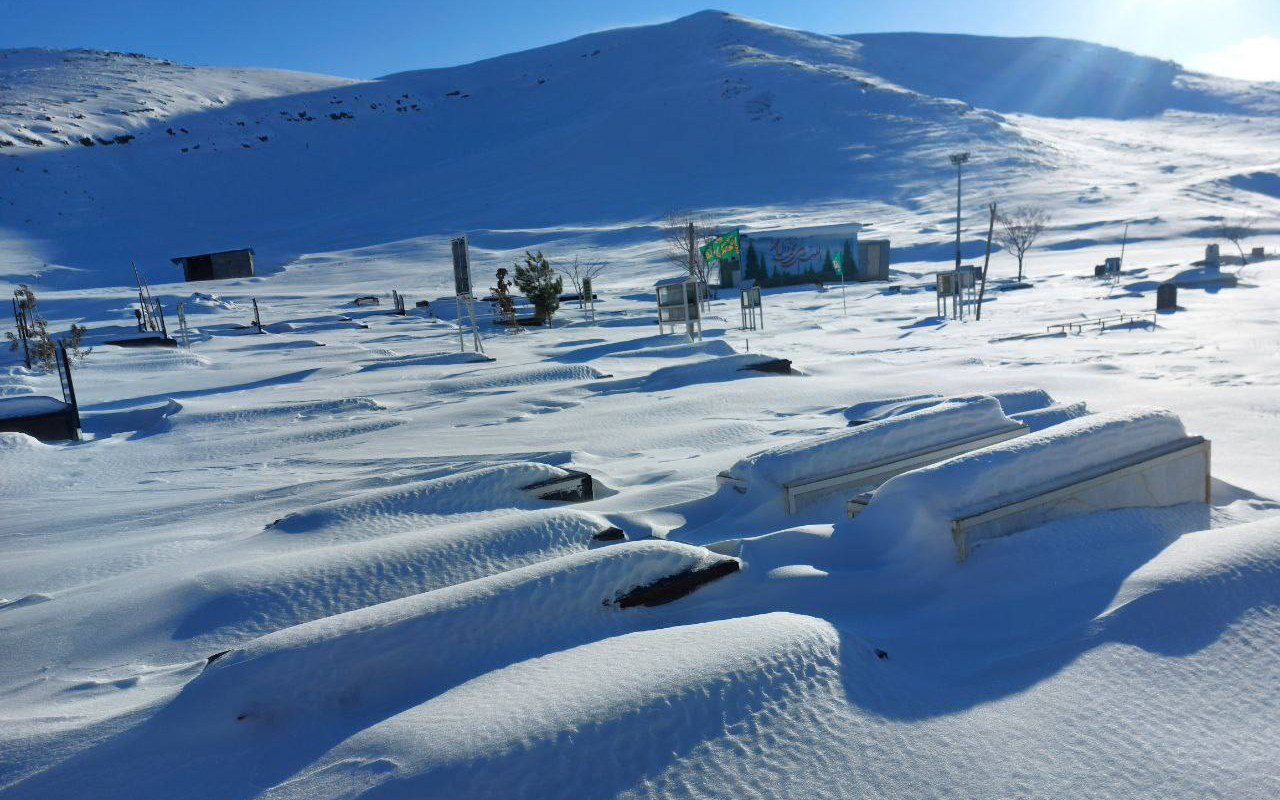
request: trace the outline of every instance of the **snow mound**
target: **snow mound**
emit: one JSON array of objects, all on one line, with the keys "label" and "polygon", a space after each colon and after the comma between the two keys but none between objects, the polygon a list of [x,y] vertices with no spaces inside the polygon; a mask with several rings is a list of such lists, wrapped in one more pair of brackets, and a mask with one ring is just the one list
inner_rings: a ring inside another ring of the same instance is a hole
[{"label": "snow mound", "polygon": [[617,609],[611,602],[635,587],[728,559],[701,548],[656,539],[576,554],[300,625],[263,636],[214,660],[175,702],[201,719],[203,725],[274,722],[305,713],[348,713],[421,702],[478,674],[540,654],[623,631],[634,612]]},{"label": "snow mound", "polygon": [[1033,432],[1074,419],[1089,415],[1085,401],[1068,404],[1056,404],[1040,408],[1010,414],[1011,418],[1027,425]]},{"label": "snow mound", "polygon": [[[1280,602],[1280,591],[1274,578],[1280,570],[1280,517],[1274,516],[1255,522],[1185,534],[1128,576],[1105,612],[1099,616],[1095,635],[1145,645],[1159,642],[1159,651],[1174,652],[1191,649],[1185,639],[1196,628],[1214,629],[1213,620],[1229,608],[1274,607]],[[1176,627],[1165,624],[1171,618],[1180,621]]]},{"label": "snow mound", "polygon": [[387,406],[371,398],[358,396],[325,400],[290,402],[189,413],[184,418],[189,423],[234,423],[241,424],[263,421],[277,422],[284,417],[295,417],[301,419],[333,416],[351,413],[385,411]]},{"label": "snow mound", "polygon": [[213,363],[210,358],[185,348],[175,347],[120,348],[104,348],[94,352],[95,359],[88,361],[84,369],[86,375],[97,369],[117,367],[126,363],[128,369],[140,372],[161,372],[170,370],[209,366]]},{"label": "snow mound", "polygon": [[54,446],[46,444],[27,434],[15,432],[0,432],[0,457],[11,454],[16,456],[42,450],[53,450]]},{"label": "snow mound", "polygon": [[[333,796],[328,787],[341,786],[355,797],[422,798],[518,796],[536,798],[624,797],[643,787],[643,797],[753,797],[766,785],[783,797],[824,797],[812,776],[849,768],[814,755],[815,740],[829,741],[834,732],[826,728],[846,694],[842,681],[853,653],[874,664],[870,650],[820,618],[777,612],[624,634],[516,664],[477,678],[358,733],[329,753],[302,779],[280,787],[271,797]],[[800,759],[807,784],[778,772],[778,755]],[[372,754],[394,752],[394,763],[374,764]],[[571,741],[575,757],[564,758],[564,747]]]},{"label": "snow mound", "polygon": [[539,365],[524,367],[491,369],[461,377],[433,381],[428,388],[435,393],[474,393],[505,389],[513,389],[549,383],[583,381],[606,377],[603,373],[590,366],[582,365]]},{"label": "snow mound", "polygon": [[9,397],[0,397],[0,419],[6,419],[55,413],[63,411],[67,408],[67,404],[62,401],[52,397],[37,395],[20,395]]},{"label": "snow mound", "polygon": [[494,358],[480,353],[467,351],[469,352],[455,352],[433,353],[422,355],[396,356],[387,358],[362,366],[360,371],[370,371],[395,367],[441,365],[493,362]]},{"label": "snow mound", "polygon": [[[844,417],[851,421],[880,420],[930,407],[946,400],[946,396],[935,394],[919,394],[901,397],[869,400],[853,405],[845,410]],[[1009,416],[1047,407],[1055,402],[1047,392],[1035,387],[1021,387],[972,396],[990,396],[998,401],[1003,412]]]},{"label": "snow mound", "polygon": [[756,453],[737,462],[728,472],[734,478],[746,481],[749,487],[763,484],[778,488],[791,481],[851,471],[874,464],[1011,428],[1016,424],[1003,411],[994,397],[975,396],[949,399],[931,406],[853,428],[832,435],[813,438]]},{"label": "snow mound", "polygon": [[1037,433],[1019,437],[896,476],[874,491],[870,504],[844,531],[844,545],[857,561],[887,561],[916,566],[948,564],[955,559],[950,533],[950,522],[984,506],[1051,487],[1080,474],[1186,437],[1185,429],[1176,415],[1165,409],[1137,406],[1070,420]]},{"label": "snow mound", "polygon": [[756,353],[746,353],[725,356],[660,368],[647,375],[626,379],[594,383],[589,387],[600,393],[645,392],[667,390],[701,384],[757,377],[767,377],[773,374],[750,369],[754,366],[778,359],[774,356]]},{"label": "snow mound", "polygon": [[641,348],[610,353],[611,357],[626,358],[685,358],[693,356],[708,356],[717,357],[734,355],[735,351],[731,344],[721,339],[713,339],[708,341],[684,343],[680,344]]},{"label": "snow mound", "polygon": [[0,598],[0,610],[17,608],[41,604],[53,600],[50,595],[42,593],[31,593],[10,601]]},{"label": "snow mound", "polygon": [[443,516],[480,512],[490,512],[505,508],[536,508],[546,504],[528,497],[520,488],[537,482],[568,476],[568,471],[550,465],[532,462],[517,462],[484,467],[456,474],[360,493],[351,497],[325,502],[308,509],[290,514],[272,524],[271,529],[291,534],[314,534],[322,532],[349,537],[365,538],[419,527]]},{"label": "snow mound", "polygon": [[514,569],[588,549],[593,535],[609,527],[603,518],[570,509],[546,509],[490,520],[477,520],[387,536],[371,541],[341,544],[262,558],[202,573],[194,579],[205,599],[189,609],[174,634],[181,639],[213,632],[240,637],[258,635],[293,625]]}]

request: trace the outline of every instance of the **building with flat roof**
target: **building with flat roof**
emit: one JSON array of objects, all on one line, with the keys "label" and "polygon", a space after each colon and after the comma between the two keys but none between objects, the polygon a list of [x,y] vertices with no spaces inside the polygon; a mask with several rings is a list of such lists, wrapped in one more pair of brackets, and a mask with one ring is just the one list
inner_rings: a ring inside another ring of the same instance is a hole
[{"label": "building with flat roof", "polygon": [[183,268],[185,281],[195,281],[253,277],[254,273],[253,255],[254,251],[251,247],[233,250],[172,258],[172,263]]}]

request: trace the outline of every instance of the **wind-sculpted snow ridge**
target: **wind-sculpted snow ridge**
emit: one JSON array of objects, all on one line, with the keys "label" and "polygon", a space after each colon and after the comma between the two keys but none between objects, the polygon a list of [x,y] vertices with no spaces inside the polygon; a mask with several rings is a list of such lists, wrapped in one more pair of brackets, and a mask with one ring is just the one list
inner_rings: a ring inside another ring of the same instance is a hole
[{"label": "wind-sculpted snow ridge", "polygon": [[172,633],[180,640],[207,634],[242,637],[255,635],[491,575],[589,549],[593,536],[609,527],[604,518],[570,509],[546,509],[492,519],[479,519],[386,536],[372,540],[305,549],[234,564],[201,573],[191,579],[201,600],[191,600],[192,586],[182,586],[184,614]]},{"label": "wind-sculpted snow ridge", "polygon": [[766,450],[743,459],[728,470],[732,477],[745,481],[749,487],[759,486],[776,495],[787,482],[805,478],[813,478],[848,471],[961,441],[1011,429],[1015,424],[1002,410],[996,399],[987,395],[944,399],[937,404],[837,433]]},{"label": "wind-sculpted snow ridge", "polygon": [[874,491],[870,504],[847,528],[844,545],[848,554],[860,563],[892,562],[935,567],[955,559],[949,523],[980,506],[1043,487],[1050,488],[1058,482],[1186,437],[1182,422],[1171,411],[1152,407],[1135,406],[1076,419],[896,476]]},{"label": "wind-sculpted snow ridge", "polygon": [[1011,418],[1028,426],[1031,431],[1036,431],[1074,419],[1085,416],[1089,414],[1086,402],[1082,402],[1054,404],[1011,414]]},{"label": "wind-sculpted snow ridge", "polygon": [[244,405],[229,409],[186,413],[183,418],[185,422],[196,424],[224,423],[249,424],[257,422],[276,423],[280,417],[294,417],[299,419],[322,418],[351,413],[385,411],[386,406],[368,397],[346,397],[334,399],[301,401],[259,405]]},{"label": "wind-sculpted snow ridge", "polygon": [[[880,420],[931,407],[950,399],[939,394],[922,394],[905,397],[863,401],[844,410],[844,417],[851,421]],[[986,393],[998,401],[1002,412],[1010,416],[1049,407],[1056,401],[1042,389],[1034,387],[1021,387]]]},{"label": "wind-sculpted snow ridge", "polygon": [[655,539],[565,556],[426,593],[352,611],[268,634],[213,660],[199,678],[186,687],[174,706],[211,727],[225,731],[262,725],[279,725],[302,716],[353,713],[421,702],[473,676],[536,655],[624,631],[631,617],[612,603],[629,591],[666,577],[730,560],[702,548]]},{"label": "wind-sculpted snow ridge", "polygon": [[546,503],[531,498],[521,488],[538,482],[569,475],[565,470],[546,464],[531,462],[516,462],[484,467],[456,474],[360,493],[350,497],[326,502],[285,516],[270,526],[271,531],[339,539],[367,538],[403,531],[439,522],[451,515],[470,514],[508,509],[545,507]]},{"label": "wind-sculpted snow ridge", "polygon": [[461,393],[480,393],[531,386],[548,383],[577,382],[605,377],[604,373],[587,365],[538,365],[518,367],[500,367],[479,370],[463,376],[432,381],[428,388],[433,392],[442,394]]},{"label": "wind-sculpted snow ridge", "polygon": [[601,381],[588,385],[594,392],[605,394],[615,394],[627,392],[648,392],[668,390],[701,384],[729,381],[747,378],[773,377],[772,373],[759,371],[753,368],[777,360],[776,357],[759,353],[741,353],[662,367],[644,376],[606,381]]},{"label": "wind-sculpted snow ridge", "polygon": [[[786,797],[833,796],[868,780],[836,755],[858,731],[843,714],[842,659],[875,663],[869,648],[839,634],[824,620],[790,613],[771,614],[628,633],[521,662],[476,678],[353,735],[297,776],[265,793],[266,798],[333,797],[339,785],[353,797],[403,798],[560,797]],[[465,730],[455,722],[465,717],[471,724]],[[429,740],[429,749],[414,745]]]}]

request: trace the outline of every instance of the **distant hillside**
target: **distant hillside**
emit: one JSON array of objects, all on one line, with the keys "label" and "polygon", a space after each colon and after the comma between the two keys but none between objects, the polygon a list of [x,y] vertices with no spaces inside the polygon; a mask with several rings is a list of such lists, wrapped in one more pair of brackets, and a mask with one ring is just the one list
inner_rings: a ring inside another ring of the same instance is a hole
[{"label": "distant hillside", "polygon": [[137,54],[82,49],[64,50],[28,48],[0,50],[0,148],[111,145],[119,138],[148,133],[172,117],[216,109],[238,101],[283,96],[361,83],[355,80],[292,71],[253,68],[195,67]]},{"label": "distant hillside", "polygon": [[[170,256],[253,245],[264,275],[307,253],[359,248],[468,230],[480,246],[516,248],[532,244],[519,230],[584,227],[625,231],[609,240],[635,242],[655,234],[645,226],[673,207],[707,208],[726,219],[827,202],[841,220],[860,203],[890,214],[946,213],[936,201],[953,176],[946,154],[965,148],[985,167],[971,175],[969,186],[1012,185],[1062,165],[1062,153],[997,111],[1154,113],[1175,98],[1202,97],[1202,108],[1236,106],[1274,96],[1274,87],[1196,78],[1166,64],[1083,43],[898,34],[842,38],[784,28],[712,10],[667,23],[608,31],[458,67],[406,72],[367,82],[275,70],[186,66],[138,55],[92,51],[0,50],[0,278],[59,286],[127,284],[134,259],[155,282],[175,279]],[[994,76],[996,64],[1013,78],[974,89],[978,76]],[[1078,85],[1124,74],[1125,80],[1087,93]]]},{"label": "distant hillside", "polygon": [[[29,273],[34,260],[88,271],[46,271],[42,280],[56,284],[124,283],[134,258],[157,279],[173,278],[168,256],[252,244],[267,269],[308,251],[355,247],[456,230],[654,219],[673,206],[727,207],[860,197],[910,205],[916,195],[946,176],[945,151],[961,146],[989,154],[991,161],[1025,168],[1039,165],[1037,149],[994,114],[911,92],[860,69],[856,45],[846,40],[780,28],[717,12],[705,12],[670,23],[611,31],[455,68],[403,73],[365,83],[306,75],[290,90],[291,74],[184,67],[144,58],[108,56],[111,74],[94,58],[73,54],[36,72],[0,67],[3,79],[21,99],[0,109],[1,129],[16,143],[2,152],[19,157],[0,189],[0,228],[22,236],[22,261],[0,265],[14,279]],[[100,111],[91,119],[74,119],[84,97],[109,90],[119,97],[106,104],[123,111],[145,106],[157,110],[125,115]],[[19,127],[45,142],[40,147],[15,139]],[[31,112],[55,118],[56,134],[42,128]]]},{"label": "distant hillside", "polygon": [[858,43],[860,63],[865,70],[927,95],[958,99],[976,106],[1006,113],[1018,112],[1060,118],[1089,117],[1128,119],[1154,116],[1167,111],[1274,115],[1280,112],[1280,86],[1245,82],[1189,72],[1176,63],[1138,55],[1110,47],[1079,41],[1046,37],[1012,38],[953,34],[887,33],[850,35],[845,38]]}]

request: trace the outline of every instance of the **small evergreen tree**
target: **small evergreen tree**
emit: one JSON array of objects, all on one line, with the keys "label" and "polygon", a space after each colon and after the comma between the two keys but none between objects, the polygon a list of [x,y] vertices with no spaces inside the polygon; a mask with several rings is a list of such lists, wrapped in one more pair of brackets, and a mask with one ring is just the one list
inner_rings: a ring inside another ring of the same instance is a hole
[{"label": "small evergreen tree", "polygon": [[745,259],[744,278],[759,280],[759,260],[753,243],[749,243]]},{"label": "small evergreen tree", "polygon": [[826,250],[825,253],[822,265],[822,275],[830,275],[834,274],[834,262],[830,250]]},{"label": "small evergreen tree", "polygon": [[851,279],[856,277],[856,267],[855,258],[852,249],[850,239],[845,239],[842,252],[842,271],[846,279]]},{"label": "small evergreen tree", "polygon": [[534,253],[526,251],[523,261],[515,260],[515,284],[526,296],[535,309],[535,318],[540,322],[549,322],[559,307],[559,296],[563,290],[563,283],[541,251]]},{"label": "small evergreen tree", "polygon": [[[53,371],[56,367],[57,342],[49,331],[47,320],[35,310],[37,303],[37,298],[27,285],[23,284],[15,293],[19,310],[26,321],[26,331],[27,347],[34,368],[46,371]],[[82,363],[92,350],[81,347],[81,340],[87,328],[73,324],[65,340],[68,347],[68,354],[75,363]],[[9,343],[9,349],[13,351],[22,347],[22,336],[6,330],[5,337]]]}]

